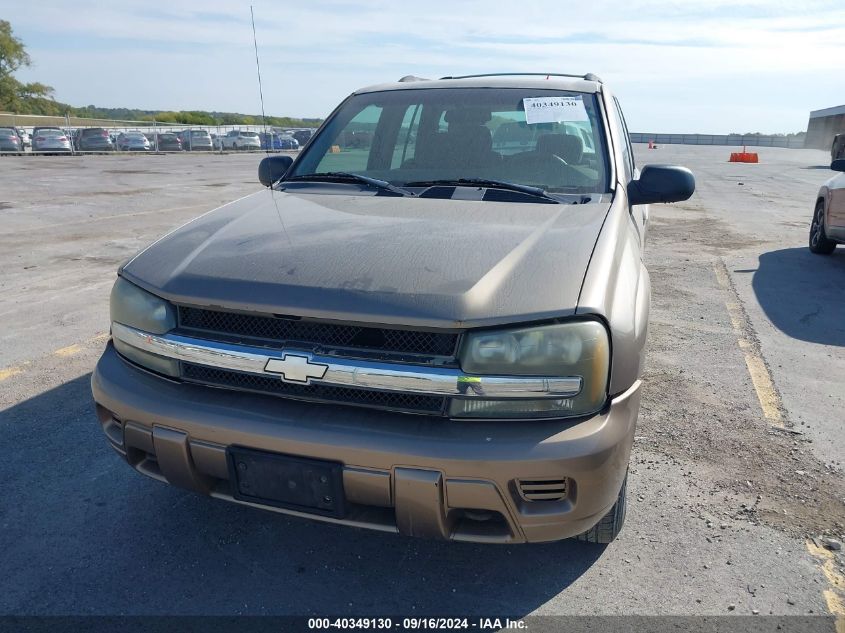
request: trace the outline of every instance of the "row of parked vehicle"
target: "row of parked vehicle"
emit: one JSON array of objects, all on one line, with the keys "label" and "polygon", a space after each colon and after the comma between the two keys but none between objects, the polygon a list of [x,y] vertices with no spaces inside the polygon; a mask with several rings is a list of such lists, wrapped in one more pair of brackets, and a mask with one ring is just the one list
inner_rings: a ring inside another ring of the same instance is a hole
[{"label": "row of parked vehicle", "polygon": [[31,138],[29,134],[23,130],[15,127],[0,127],[0,151],[13,151],[17,152],[24,151],[25,148],[31,146]]},{"label": "row of parked vehicle", "polygon": [[310,138],[313,130],[297,130],[291,133],[267,132],[257,132],[246,130],[233,130],[224,135],[217,135],[204,129],[191,128],[179,131],[165,131],[155,132],[136,130],[116,132],[100,127],[79,128],[71,131],[52,126],[34,127],[31,135],[17,127],[0,127],[0,151],[23,152],[29,146],[33,152],[58,153],[76,151],[106,152],[111,151],[171,151],[256,150],[296,150]]}]

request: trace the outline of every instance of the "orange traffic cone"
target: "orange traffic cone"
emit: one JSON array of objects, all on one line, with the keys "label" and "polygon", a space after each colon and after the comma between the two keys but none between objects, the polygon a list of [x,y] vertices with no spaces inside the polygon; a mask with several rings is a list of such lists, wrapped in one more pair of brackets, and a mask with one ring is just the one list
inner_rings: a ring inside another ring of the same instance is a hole
[{"label": "orange traffic cone", "polygon": [[745,146],[743,146],[743,151],[739,152],[731,153],[729,158],[729,162],[754,163],[758,163],[759,161],[758,154],[756,153],[747,152]]}]

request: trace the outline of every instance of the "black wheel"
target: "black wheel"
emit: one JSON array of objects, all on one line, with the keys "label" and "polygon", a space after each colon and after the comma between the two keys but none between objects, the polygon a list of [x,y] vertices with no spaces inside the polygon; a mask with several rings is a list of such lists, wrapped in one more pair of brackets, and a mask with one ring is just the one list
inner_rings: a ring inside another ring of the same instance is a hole
[{"label": "black wheel", "polygon": [[816,207],[810,229],[809,240],[809,248],[811,252],[817,254],[828,255],[832,253],[836,247],[836,243],[826,237],[824,226],[824,202],[820,200]]},{"label": "black wheel", "polygon": [[600,544],[609,544],[617,537],[623,527],[626,511],[627,473],[621,487],[616,501],[608,513],[594,526],[589,530],[575,537],[578,541]]}]

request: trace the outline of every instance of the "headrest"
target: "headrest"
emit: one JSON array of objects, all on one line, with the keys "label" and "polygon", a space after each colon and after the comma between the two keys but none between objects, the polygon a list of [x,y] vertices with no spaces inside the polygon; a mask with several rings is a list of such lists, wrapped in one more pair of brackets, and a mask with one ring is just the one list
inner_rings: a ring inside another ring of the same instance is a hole
[{"label": "headrest", "polygon": [[583,144],[580,138],[576,136],[564,133],[562,134],[547,134],[539,136],[537,140],[536,151],[541,154],[553,154],[558,156],[564,160],[569,164],[576,164],[580,163],[583,155]]},{"label": "headrest", "polygon": [[469,107],[465,108],[447,110],[445,114],[445,121],[450,124],[465,125],[482,125],[491,120],[491,113],[489,109],[484,109],[478,108]]},{"label": "headrest", "polygon": [[451,126],[447,135],[453,148],[453,151],[460,152],[469,152],[488,151],[492,149],[492,136],[488,128],[482,125],[462,125],[458,126]]}]

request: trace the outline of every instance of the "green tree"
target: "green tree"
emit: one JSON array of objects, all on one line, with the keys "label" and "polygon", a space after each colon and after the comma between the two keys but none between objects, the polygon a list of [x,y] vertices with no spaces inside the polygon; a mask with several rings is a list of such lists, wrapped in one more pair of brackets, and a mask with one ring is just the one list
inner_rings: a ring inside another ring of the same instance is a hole
[{"label": "green tree", "polygon": [[61,104],[57,104],[52,99],[53,91],[51,87],[38,82],[23,84],[12,75],[21,68],[30,66],[32,62],[22,41],[14,36],[11,24],[5,20],[0,20],[0,110],[5,110],[18,112],[23,111],[38,114],[57,114],[56,110],[61,110]]},{"label": "green tree", "polygon": [[0,77],[4,77],[9,76],[22,67],[31,65],[31,60],[25,49],[24,43],[13,35],[11,25],[8,21],[0,20]]}]

